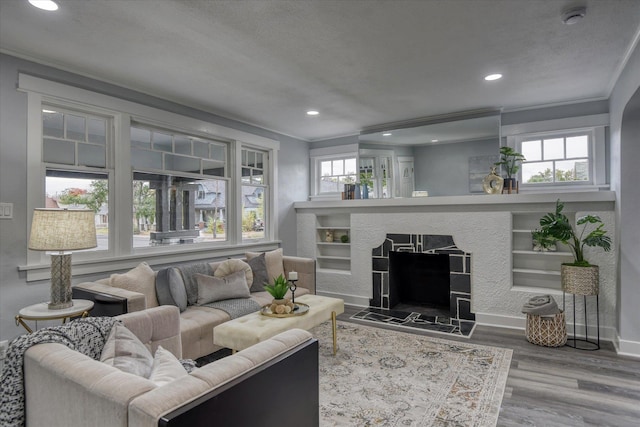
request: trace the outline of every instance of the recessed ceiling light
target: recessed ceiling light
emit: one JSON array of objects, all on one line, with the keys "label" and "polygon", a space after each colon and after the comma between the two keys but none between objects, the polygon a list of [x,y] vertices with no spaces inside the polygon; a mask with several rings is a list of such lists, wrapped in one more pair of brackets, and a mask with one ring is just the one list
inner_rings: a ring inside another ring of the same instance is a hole
[{"label": "recessed ceiling light", "polygon": [[438,139],[432,139],[431,142],[438,142]]},{"label": "recessed ceiling light", "polygon": [[502,74],[496,73],[497,74],[493,74],[487,75],[484,79],[487,81],[492,81],[500,79],[503,77]]},{"label": "recessed ceiling light", "polygon": [[381,135],[385,136],[390,136],[393,134],[390,132],[386,132]]},{"label": "recessed ceiling light", "polygon": [[305,113],[310,116],[315,116],[319,115],[319,111],[315,110],[310,110]]},{"label": "recessed ceiling light", "polygon": [[54,11],[58,10],[58,6],[54,1],[50,0],[28,0],[31,5],[40,9],[48,11]]},{"label": "recessed ceiling light", "polygon": [[50,114],[57,113],[57,112],[53,110],[43,109],[42,112],[48,114]]},{"label": "recessed ceiling light", "polygon": [[586,15],[586,7],[582,6],[572,8],[568,9],[563,12],[561,18],[563,22],[568,25],[572,25],[582,20]]}]

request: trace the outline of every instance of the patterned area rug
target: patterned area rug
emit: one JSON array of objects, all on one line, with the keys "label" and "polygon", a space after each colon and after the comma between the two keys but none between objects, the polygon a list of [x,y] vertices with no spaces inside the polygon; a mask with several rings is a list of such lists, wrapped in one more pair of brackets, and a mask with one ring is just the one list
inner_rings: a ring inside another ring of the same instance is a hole
[{"label": "patterned area rug", "polygon": [[326,322],[311,331],[320,341],[320,426],[495,426],[497,421],[513,350],[452,341],[342,322],[338,322],[338,354],[333,357],[331,322]]}]

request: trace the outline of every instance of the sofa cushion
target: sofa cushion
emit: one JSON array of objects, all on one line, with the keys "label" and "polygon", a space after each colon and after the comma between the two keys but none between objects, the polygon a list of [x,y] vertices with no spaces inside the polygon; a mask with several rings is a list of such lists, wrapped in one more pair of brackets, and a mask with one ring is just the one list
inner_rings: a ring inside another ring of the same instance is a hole
[{"label": "sofa cushion", "polygon": [[250,295],[244,271],[239,271],[224,277],[219,277],[209,276],[197,273],[195,276],[198,284],[198,294],[197,305],[201,305],[217,301],[235,298],[249,298]]},{"label": "sofa cushion", "polygon": [[149,378],[154,383],[159,386],[169,383],[181,377],[188,375],[188,373],[178,359],[169,351],[160,346],[156,350],[153,361],[153,366]]},{"label": "sofa cushion", "polygon": [[259,292],[264,291],[264,286],[270,282],[267,270],[265,255],[266,254],[262,253],[254,258],[248,259],[248,263],[253,273],[253,280],[250,288],[250,292]]},{"label": "sofa cushion", "polygon": [[219,265],[214,272],[214,276],[219,278],[227,276],[237,272],[241,271],[245,273],[246,282],[249,286],[253,281],[253,274],[252,269],[249,264],[239,259],[228,259],[219,264]]},{"label": "sofa cushion", "polygon": [[100,361],[126,372],[146,378],[150,375],[153,365],[153,357],[145,345],[128,329],[124,325],[116,324],[112,328],[108,338],[103,348]]},{"label": "sofa cushion", "polygon": [[181,274],[179,270],[173,267],[162,269],[157,272],[155,285],[158,302],[161,305],[172,305],[177,306],[182,313],[187,307],[188,300],[185,285]]},{"label": "sofa cushion", "polygon": [[132,270],[122,274],[112,274],[110,277],[110,284],[111,286],[128,290],[144,294],[146,301],[146,308],[150,308],[158,306],[158,304],[155,287],[155,273],[146,262],[142,262]]},{"label": "sofa cushion", "polygon": [[[266,262],[266,266],[269,282],[270,283],[277,277],[281,275],[284,276],[283,257],[283,253],[281,248],[264,253]],[[245,257],[249,260],[253,258],[258,257],[261,253],[251,252],[247,252]]]},{"label": "sofa cushion", "polygon": [[196,305],[198,298],[198,286],[195,274],[200,273],[198,274],[211,275],[212,273],[212,267],[207,263],[197,263],[177,267],[181,274],[183,279],[187,295],[187,299],[188,305]]}]

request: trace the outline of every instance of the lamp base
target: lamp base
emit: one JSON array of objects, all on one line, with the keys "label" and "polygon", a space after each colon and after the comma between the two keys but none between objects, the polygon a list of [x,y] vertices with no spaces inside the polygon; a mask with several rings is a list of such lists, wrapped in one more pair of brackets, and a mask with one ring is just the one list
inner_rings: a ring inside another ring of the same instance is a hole
[{"label": "lamp base", "polygon": [[59,254],[51,254],[51,298],[48,307],[51,310],[55,310],[67,308],[73,306],[71,285],[71,254]]}]

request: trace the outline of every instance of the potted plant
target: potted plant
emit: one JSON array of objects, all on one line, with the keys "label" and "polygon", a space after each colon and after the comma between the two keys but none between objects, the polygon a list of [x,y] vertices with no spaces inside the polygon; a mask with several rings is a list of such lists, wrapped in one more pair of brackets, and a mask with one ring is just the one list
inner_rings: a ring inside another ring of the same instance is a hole
[{"label": "potted plant", "polygon": [[503,188],[508,189],[517,189],[517,182],[515,177],[520,167],[520,163],[525,160],[525,156],[517,152],[512,147],[504,146],[500,148],[500,152],[501,158],[499,162],[494,163],[495,166],[503,166],[507,177],[505,178]]},{"label": "potted plant", "polygon": [[278,277],[274,278],[273,284],[264,286],[264,289],[274,298],[270,307],[272,313],[277,314],[287,314],[291,312],[294,307],[292,302],[288,299],[284,298],[289,288],[289,283],[281,273]]},{"label": "potted plant", "polygon": [[[555,213],[548,213],[540,219],[541,230],[544,235],[555,239],[567,245],[570,249],[574,257],[574,262],[561,264],[561,278],[563,290],[570,293],[585,295],[598,295],[599,275],[598,266],[590,264],[584,257],[584,246],[600,247],[607,253],[611,248],[611,238],[606,235],[607,231],[603,229],[604,225],[600,217],[593,215],[586,215],[577,219],[575,230],[567,217],[563,212],[564,205],[558,198]],[[587,229],[590,224],[596,227],[587,233]]]},{"label": "potted plant", "polygon": [[540,252],[552,252],[556,251],[556,240],[554,237],[547,235],[544,231],[536,229],[531,232],[532,236],[532,243],[533,251]]}]

